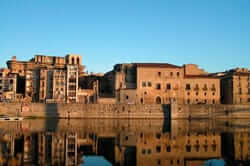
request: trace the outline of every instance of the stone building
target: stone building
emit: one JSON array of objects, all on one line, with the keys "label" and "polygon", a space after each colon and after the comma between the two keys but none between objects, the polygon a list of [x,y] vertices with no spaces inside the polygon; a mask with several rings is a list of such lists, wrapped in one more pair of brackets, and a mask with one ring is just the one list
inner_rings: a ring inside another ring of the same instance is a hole
[{"label": "stone building", "polygon": [[225,104],[250,104],[250,72],[248,69],[244,68],[238,68],[223,72],[225,73],[221,73],[221,88],[222,86],[221,93],[222,103]]},{"label": "stone building", "polygon": [[155,103],[160,104],[168,104],[172,103],[185,104],[216,104],[220,103],[220,81],[219,77],[214,76],[207,73],[196,65],[190,64],[179,66],[171,64],[163,63],[135,63],[131,64],[116,64],[113,70],[105,74],[100,86],[100,95],[106,94],[110,94],[115,97],[117,103],[125,103],[132,104],[136,103],[145,104],[151,104]]},{"label": "stone building", "polygon": [[198,135],[196,134],[188,134],[180,135],[177,137],[171,137],[170,133],[163,134],[157,133],[153,134],[151,133],[149,134],[141,134],[138,138],[136,147],[137,149],[137,164],[135,164],[139,166],[156,165],[171,165],[175,166],[184,165],[189,166],[202,165],[207,159],[214,158],[221,158],[221,144],[220,135],[215,133],[203,133]]},{"label": "stone building", "polygon": [[18,98],[17,91],[17,74],[13,73],[9,73],[11,72],[7,69],[0,69],[0,100],[9,100],[14,101]]},{"label": "stone building", "polygon": [[15,56],[11,60],[7,61],[7,65],[10,73],[18,75],[17,79],[19,80],[19,86],[21,85],[23,95],[27,101],[31,101],[38,102],[36,101],[45,102],[79,102],[78,99],[79,77],[77,76],[84,74],[84,67],[82,64],[82,56],[78,55],[69,54],[64,57],[60,57],[39,55],[35,55],[35,57],[28,61],[18,61]]}]

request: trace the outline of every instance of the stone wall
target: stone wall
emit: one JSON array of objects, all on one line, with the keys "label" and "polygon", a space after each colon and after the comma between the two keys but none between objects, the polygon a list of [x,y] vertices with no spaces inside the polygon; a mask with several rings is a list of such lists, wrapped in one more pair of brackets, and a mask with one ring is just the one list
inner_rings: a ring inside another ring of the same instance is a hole
[{"label": "stone wall", "polygon": [[220,119],[243,118],[250,118],[250,105],[225,105],[219,104],[217,105],[172,105],[171,108],[171,118],[174,119],[200,119],[204,118],[213,119]]},{"label": "stone wall", "polygon": [[164,114],[162,105],[137,105],[133,104],[129,105],[125,104],[51,104],[35,103],[31,103],[26,105],[18,103],[9,103],[7,104],[0,104],[0,114],[6,114],[10,116],[16,116],[19,112],[19,115],[26,117],[59,118],[164,118],[168,114]]},{"label": "stone wall", "polygon": [[54,118],[118,118],[123,119],[130,118],[128,119],[139,118],[144,118],[148,119],[153,118],[162,118],[181,119],[220,119],[243,118],[250,118],[250,105],[170,105],[160,105],[154,104],[146,105],[134,104],[54,104],[32,103],[27,104],[15,103],[0,103],[0,115],[16,116],[18,113],[20,116],[29,117]]}]

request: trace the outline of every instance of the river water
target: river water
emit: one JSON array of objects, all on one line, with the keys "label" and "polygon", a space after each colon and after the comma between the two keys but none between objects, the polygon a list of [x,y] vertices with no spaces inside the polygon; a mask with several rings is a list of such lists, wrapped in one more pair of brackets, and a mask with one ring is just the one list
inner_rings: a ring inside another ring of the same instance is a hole
[{"label": "river water", "polygon": [[231,120],[172,120],[172,121],[161,119],[62,119],[35,119],[16,122],[0,122],[0,166],[9,165],[48,165],[55,166],[60,165],[107,166],[111,165],[120,166],[196,166],[203,165],[208,159],[225,159],[229,165],[249,165],[248,160],[250,157],[250,120],[245,119]]}]

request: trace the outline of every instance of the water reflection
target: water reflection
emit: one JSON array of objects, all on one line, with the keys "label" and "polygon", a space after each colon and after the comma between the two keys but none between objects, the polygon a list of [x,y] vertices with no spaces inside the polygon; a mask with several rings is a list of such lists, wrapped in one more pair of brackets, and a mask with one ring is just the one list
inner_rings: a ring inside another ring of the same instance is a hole
[{"label": "water reflection", "polygon": [[87,166],[92,164],[99,165],[134,166],[158,166],[162,165],[179,166],[198,166],[203,164],[206,160],[215,158],[219,159],[221,158],[228,159],[228,163],[232,165],[236,165],[243,161],[247,165],[250,157],[250,124],[247,120],[236,120],[228,121],[224,120],[210,121],[209,120],[195,121],[178,120],[169,122],[162,120],[102,120],[98,119],[70,120],[58,120],[56,125],[49,126],[46,124],[47,120],[40,119],[36,120],[28,120],[21,122],[0,122],[0,166],[11,165],[51,165],[55,166],[64,165],[70,166],[81,165]]}]

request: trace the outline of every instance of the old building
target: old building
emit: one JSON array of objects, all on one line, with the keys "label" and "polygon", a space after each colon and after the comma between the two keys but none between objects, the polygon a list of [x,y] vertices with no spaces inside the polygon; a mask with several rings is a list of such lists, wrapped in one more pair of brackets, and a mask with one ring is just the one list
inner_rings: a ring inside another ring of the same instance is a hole
[{"label": "old building", "polygon": [[7,100],[14,101],[18,98],[17,91],[17,74],[13,73],[9,73],[11,72],[7,69],[0,69],[0,100]]},{"label": "old building", "polygon": [[81,102],[78,100],[79,76],[80,75],[84,74],[84,67],[82,64],[82,59],[80,55],[69,54],[64,57],[47,56],[39,55],[35,55],[35,57],[28,61],[18,61],[15,56],[9,61],[7,62],[8,70],[13,76],[15,73],[20,84],[19,86],[23,89],[20,91],[23,95],[26,101],[30,101],[37,102],[37,101],[44,102]]},{"label": "old building", "polygon": [[220,81],[219,77],[214,76],[210,75],[196,65],[191,64],[180,66],[164,63],[135,63],[131,64],[121,64],[115,65],[114,69],[106,74],[103,79],[100,86],[100,95],[106,94],[110,94],[115,97],[117,103],[131,103],[150,104],[154,103],[161,104],[168,104],[172,103],[185,104],[216,104],[220,103]]},{"label": "old building", "polygon": [[248,69],[244,68],[238,68],[223,72],[225,73],[221,73],[221,88],[222,86],[221,93],[222,103],[225,104],[250,104],[250,72]]}]

